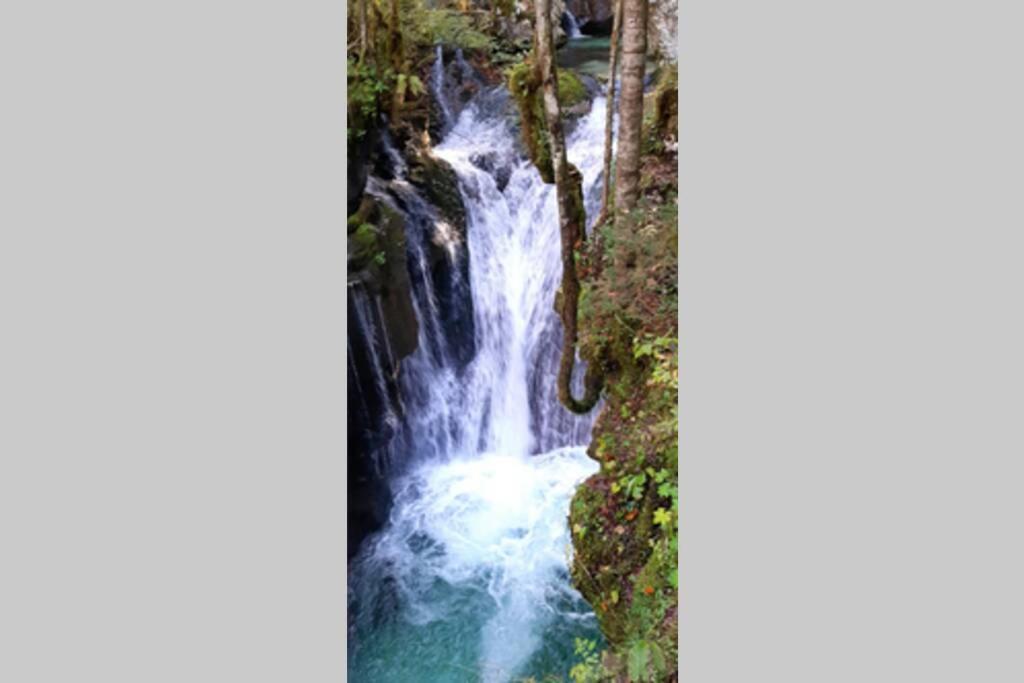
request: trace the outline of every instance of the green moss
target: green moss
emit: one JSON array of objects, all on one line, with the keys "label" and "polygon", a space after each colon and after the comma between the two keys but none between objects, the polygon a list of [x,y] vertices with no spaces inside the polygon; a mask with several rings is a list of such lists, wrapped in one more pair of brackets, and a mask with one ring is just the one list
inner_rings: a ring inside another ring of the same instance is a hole
[{"label": "green moss", "polygon": [[643,154],[651,156],[661,155],[664,151],[664,144],[667,139],[675,139],[678,134],[678,78],[676,69],[671,68],[657,73],[653,90],[645,96],[644,109],[645,113],[642,126],[641,150]]},{"label": "green moss", "polygon": [[[529,157],[540,172],[543,180],[549,184],[555,182],[543,104],[542,87],[540,74],[531,60],[528,59],[515,65],[506,72],[509,90],[516,101],[520,116],[521,135]],[[559,86],[559,101],[561,106],[567,108],[578,104],[587,98],[587,91],[579,77],[573,71],[566,69],[558,69]]]},{"label": "green moss", "polygon": [[361,223],[354,234],[354,239],[357,245],[364,248],[373,246],[377,242],[377,237],[373,226],[367,223]]},{"label": "green moss", "polygon": [[[506,77],[509,90],[516,102],[520,117],[521,136],[529,158],[539,171],[544,182],[549,184],[555,181],[543,102],[541,76],[532,59],[528,58],[506,70]],[[587,98],[587,91],[577,74],[569,69],[558,69],[559,102],[561,106],[567,108],[578,104]]]},{"label": "green moss", "polygon": [[654,119],[657,130],[663,136],[676,136],[678,125],[678,70],[673,66],[662,71],[659,75],[654,96]]},{"label": "green moss", "polygon": [[544,182],[549,184],[554,182],[554,174],[548,137],[544,116],[541,88],[540,72],[531,60],[527,59],[508,70],[507,77],[509,90],[516,102],[520,116],[521,136],[531,162],[536,166]]},{"label": "green moss", "polygon": [[348,272],[370,284],[372,289],[378,289],[376,283],[382,279],[382,267],[386,265],[390,257],[396,260],[402,256],[405,248],[404,225],[401,216],[387,206],[366,195],[357,212],[348,218]]},{"label": "green moss", "polygon": [[559,95],[559,102],[562,107],[570,107],[580,103],[587,98],[587,91],[580,79],[574,71],[567,69],[558,69],[557,72]]}]

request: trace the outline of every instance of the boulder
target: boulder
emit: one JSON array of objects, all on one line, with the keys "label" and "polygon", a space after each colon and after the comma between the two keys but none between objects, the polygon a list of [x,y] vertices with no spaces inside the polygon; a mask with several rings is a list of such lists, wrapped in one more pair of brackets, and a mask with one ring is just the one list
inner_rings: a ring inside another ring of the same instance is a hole
[{"label": "boulder", "polygon": [[[359,209],[349,221],[348,244],[348,267],[349,281],[363,284],[369,295],[379,297],[383,331],[387,336],[396,363],[416,350],[418,337],[418,323],[412,303],[411,283],[408,275],[404,221],[401,215],[372,196],[366,195],[363,199]],[[395,366],[391,372],[398,372]]]}]

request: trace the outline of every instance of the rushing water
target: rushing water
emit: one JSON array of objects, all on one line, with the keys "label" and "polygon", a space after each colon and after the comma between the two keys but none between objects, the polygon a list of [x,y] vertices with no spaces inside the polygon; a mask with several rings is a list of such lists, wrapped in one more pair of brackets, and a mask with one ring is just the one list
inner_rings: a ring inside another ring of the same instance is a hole
[{"label": "rushing water", "polygon": [[[574,637],[600,638],[592,612],[571,585],[567,569],[571,545],[567,527],[568,505],[575,487],[598,468],[584,453],[594,416],[572,416],[558,402],[554,384],[562,331],[552,307],[561,272],[555,191],[519,153],[507,92],[497,87],[481,92],[457,115],[447,103],[441,108],[450,128],[433,152],[455,168],[468,215],[466,243],[419,197],[396,163],[393,179],[372,178],[367,190],[405,213],[414,306],[419,324],[419,348],[401,364],[401,421],[382,468],[391,472],[392,510],[386,528],[368,540],[350,566],[350,680],[373,683],[498,683],[524,676],[565,675],[572,664]],[[588,216],[596,213],[599,197],[606,101],[599,97],[568,137],[569,159],[582,171]],[[444,321],[445,310],[461,297],[471,301],[472,317],[457,325]],[[431,248],[441,246],[446,265],[440,286],[429,263]],[[442,97],[442,66],[436,66],[434,89]]]},{"label": "rushing water", "polygon": [[565,12],[565,24],[567,28],[566,33],[567,37],[571,39],[581,38],[583,36],[577,19],[573,13],[567,9]]}]

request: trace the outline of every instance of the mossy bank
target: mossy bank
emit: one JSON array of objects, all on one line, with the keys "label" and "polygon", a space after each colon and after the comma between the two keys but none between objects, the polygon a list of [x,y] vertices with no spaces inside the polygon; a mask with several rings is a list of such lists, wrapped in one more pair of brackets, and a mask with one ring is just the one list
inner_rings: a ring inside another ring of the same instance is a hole
[{"label": "mossy bank", "polygon": [[574,672],[577,681],[677,681],[678,587],[678,425],[677,166],[675,150],[675,70],[662,72],[647,99],[641,183],[643,194],[636,209],[610,225],[597,227],[578,266],[583,287],[580,300],[580,356],[604,364],[606,393],[588,453],[601,464],[601,471],[583,483],[572,500],[570,518],[574,551],[572,570],[573,581],[593,607],[609,645],[605,653],[580,653],[584,660]]}]

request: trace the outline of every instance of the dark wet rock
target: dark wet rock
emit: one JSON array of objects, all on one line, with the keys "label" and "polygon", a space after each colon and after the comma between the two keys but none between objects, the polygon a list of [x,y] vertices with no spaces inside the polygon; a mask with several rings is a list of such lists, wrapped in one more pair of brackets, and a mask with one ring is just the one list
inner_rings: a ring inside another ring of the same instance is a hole
[{"label": "dark wet rock", "polygon": [[591,19],[581,24],[580,31],[586,35],[595,36],[610,36],[612,31],[613,19],[611,16],[601,19]]},{"label": "dark wet rock", "polygon": [[351,215],[356,212],[360,204],[371,167],[371,159],[379,141],[379,132],[377,127],[370,127],[365,133],[361,139],[349,141],[347,158],[347,214]]},{"label": "dark wet rock", "polygon": [[579,77],[586,90],[588,98],[592,99],[598,96],[603,96],[606,92],[606,87],[596,78],[588,74],[579,74]]},{"label": "dark wet rock", "polygon": [[587,23],[598,22],[604,22],[611,19],[613,14],[612,0],[566,0],[566,7],[576,18],[582,33],[589,35],[610,35],[610,27],[607,33],[590,33],[584,28]]},{"label": "dark wet rock", "polygon": [[[379,297],[383,331],[387,335],[394,357],[393,362],[396,366],[400,360],[416,350],[418,335],[418,323],[412,303],[411,283],[408,274],[404,222],[400,214],[370,196],[365,196],[355,215],[349,221],[348,244],[348,265],[349,281],[362,284],[369,295]],[[397,366],[391,369],[397,374]]]},{"label": "dark wet rock", "polygon": [[492,153],[474,155],[469,159],[473,164],[493,177],[499,192],[503,192],[507,186],[510,179],[512,170],[510,165],[496,154]]},{"label": "dark wet rock", "polygon": [[464,241],[466,233],[466,211],[459,188],[457,175],[449,163],[435,156],[428,151],[423,151],[409,160],[409,181],[422,192],[425,199],[437,209],[441,217],[451,223]]},{"label": "dark wet rock", "polygon": [[496,154],[492,152],[493,153],[479,154],[475,154],[470,157],[470,161],[478,168],[492,175],[495,170]]},{"label": "dark wet rock", "polygon": [[499,192],[504,192],[510,180],[512,172],[512,168],[506,165],[498,168],[494,175],[497,188]]}]

